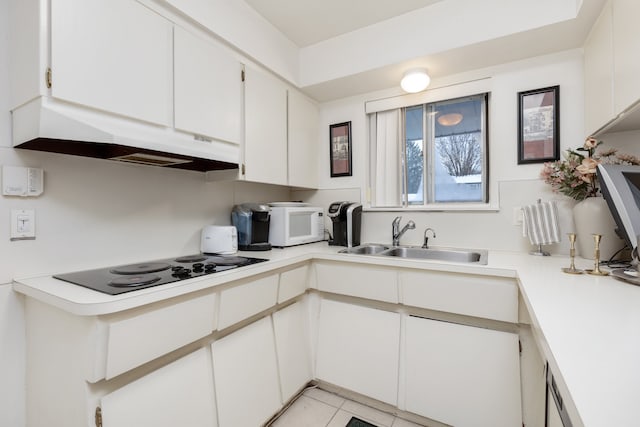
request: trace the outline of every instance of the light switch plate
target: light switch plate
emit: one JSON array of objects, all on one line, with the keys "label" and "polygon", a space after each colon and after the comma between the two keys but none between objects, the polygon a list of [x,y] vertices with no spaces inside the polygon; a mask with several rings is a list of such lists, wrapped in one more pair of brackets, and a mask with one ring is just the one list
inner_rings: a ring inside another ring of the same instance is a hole
[{"label": "light switch plate", "polygon": [[513,208],[512,219],[512,224],[515,226],[522,226],[523,220],[523,212],[522,207],[518,206]]},{"label": "light switch plate", "polygon": [[35,239],[35,210],[14,210],[11,211],[11,225],[10,240],[31,240]]}]

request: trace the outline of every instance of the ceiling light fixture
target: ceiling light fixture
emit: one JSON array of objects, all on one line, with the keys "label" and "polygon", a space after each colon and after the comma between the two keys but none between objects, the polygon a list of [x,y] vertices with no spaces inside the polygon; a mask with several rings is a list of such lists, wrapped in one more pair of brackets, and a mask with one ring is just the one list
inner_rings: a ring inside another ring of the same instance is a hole
[{"label": "ceiling light fixture", "polygon": [[463,117],[463,115],[459,113],[450,113],[439,116],[437,119],[438,123],[443,126],[454,126],[458,124],[462,121]]},{"label": "ceiling light fixture", "polygon": [[413,69],[406,72],[403,77],[400,84],[403,90],[409,93],[416,93],[422,91],[427,88],[430,82],[430,78],[427,73],[425,69],[420,68],[418,69]]}]

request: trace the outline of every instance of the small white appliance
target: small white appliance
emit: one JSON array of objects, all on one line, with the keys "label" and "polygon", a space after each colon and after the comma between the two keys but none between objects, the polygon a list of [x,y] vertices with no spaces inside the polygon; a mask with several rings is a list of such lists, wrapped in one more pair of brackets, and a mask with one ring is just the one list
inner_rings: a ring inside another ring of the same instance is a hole
[{"label": "small white appliance", "polygon": [[275,247],[285,247],[321,241],[324,239],[324,222],[323,209],[320,207],[314,207],[304,203],[286,202],[275,202],[270,204],[271,208],[271,219],[269,231],[269,243]]},{"label": "small white appliance", "polygon": [[223,226],[211,225],[203,228],[201,236],[201,252],[205,254],[232,254],[237,252],[238,248],[237,230],[235,226]]}]

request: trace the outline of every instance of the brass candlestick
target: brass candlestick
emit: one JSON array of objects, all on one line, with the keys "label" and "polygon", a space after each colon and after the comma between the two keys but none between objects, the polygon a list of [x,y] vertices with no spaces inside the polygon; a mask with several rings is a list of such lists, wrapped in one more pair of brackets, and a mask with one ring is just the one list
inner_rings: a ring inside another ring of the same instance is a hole
[{"label": "brass candlestick", "polygon": [[599,246],[602,236],[598,234],[593,234],[594,240],[594,270],[587,270],[588,275],[589,274],[603,276],[605,276],[609,274],[599,269],[600,259],[600,250]]},{"label": "brass candlestick", "polygon": [[567,268],[562,268],[562,271],[569,274],[582,274],[583,270],[575,268],[575,249],[576,233],[568,233],[570,244],[570,266]]}]

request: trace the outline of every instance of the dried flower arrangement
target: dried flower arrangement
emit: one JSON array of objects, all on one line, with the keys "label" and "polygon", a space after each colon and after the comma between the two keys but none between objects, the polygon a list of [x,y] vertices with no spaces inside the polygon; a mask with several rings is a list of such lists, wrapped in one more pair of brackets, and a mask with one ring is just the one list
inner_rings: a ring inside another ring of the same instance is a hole
[{"label": "dried flower arrangement", "polygon": [[561,160],[545,163],[539,177],[552,186],[553,191],[570,197],[578,201],[597,196],[599,189],[596,172],[598,164],[640,165],[640,159],[632,155],[620,153],[615,149],[610,149],[599,151],[595,150],[603,142],[591,137],[586,139],[583,146],[574,150],[570,149],[565,152]]}]

